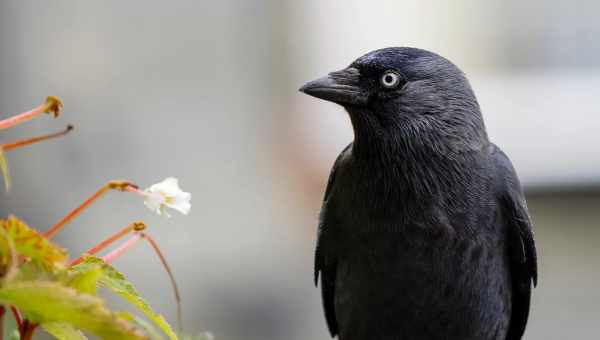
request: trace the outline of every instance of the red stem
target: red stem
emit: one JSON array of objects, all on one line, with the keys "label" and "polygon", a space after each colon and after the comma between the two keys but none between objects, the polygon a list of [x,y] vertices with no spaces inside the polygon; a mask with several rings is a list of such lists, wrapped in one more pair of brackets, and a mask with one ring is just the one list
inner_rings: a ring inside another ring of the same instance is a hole
[{"label": "red stem", "polygon": [[50,96],[46,100],[43,104],[31,110],[17,115],[0,121],[0,129],[5,129],[28,121],[45,112],[53,113],[55,117],[58,115],[62,106],[62,102],[58,98]]},{"label": "red stem", "polygon": [[71,212],[56,224],[44,233],[44,236],[49,239],[55,235],[68,223],[78,215],[90,205],[108,191],[110,189],[106,186],[104,186],[89,198],[82,204]]},{"label": "red stem", "polygon": [[121,256],[128,250],[132,247],[139,241],[141,237],[140,234],[136,234],[133,236],[120,246],[109,253],[103,257],[102,258],[106,263],[110,263]]},{"label": "red stem", "polygon": [[125,191],[131,192],[139,195],[145,198],[147,195],[147,193],[141,190],[136,186],[130,186],[126,188]]},{"label": "red stem", "polygon": [[73,266],[81,263],[86,256],[94,255],[128,234],[133,231],[140,231],[146,228],[146,225],[142,222],[135,222],[115,233],[88,250],[81,256],[71,262],[68,266]]},{"label": "red stem", "polygon": [[30,120],[43,113],[44,106],[43,104],[31,110],[0,121],[0,129],[5,129],[25,122]]},{"label": "red stem", "polygon": [[38,325],[37,323],[33,323],[26,320],[27,322],[26,326],[23,333],[22,338],[24,340],[31,340],[33,337],[33,335]]},{"label": "red stem", "polygon": [[180,292],[173,273],[170,267],[167,262],[165,257],[162,253],[156,241],[149,235],[141,231],[141,236],[148,241],[159,258],[168,275],[171,282],[173,288],[176,301],[177,309],[178,330],[181,332],[183,330]]},{"label": "red stem", "polygon": [[53,226],[42,235],[49,239],[56,235],[64,226],[76,217],[98,199],[102,196],[109,190],[114,190],[127,191],[129,187],[137,188],[137,186],[128,182],[124,181],[110,181],[85,201],[79,206],[72,211],[61,220]]},{"label": "red stem", "polygon": [[162,253],[156,241],[149,235],[141,231],[139,231],[123,244],[106,255],[102,258],[105,262],[110,263],[121,256],[141,239],[146,240],[150,245],[159,258],[168,275],[174,291],[177,307],[178,330],[180,331],[183,329],[182,324],[182,316],[180,292],[173,273],[165,257]]},{"label": "red stem", "polygon": [[66,129],[60,132],[55,133],[26,139],[16,141],[12,143],[5,144],[1,146],[4,151],[9,151],[13,149],[37,143],[46,140],[57,138],[67,134],[68,133],[73,130],[74,127],[72,125],[68,125]]},{"label": "red stem", "polygon": [[4,316],[6,311],[4,306],[0,306],[0,340],[3,340],[4,332]]}]

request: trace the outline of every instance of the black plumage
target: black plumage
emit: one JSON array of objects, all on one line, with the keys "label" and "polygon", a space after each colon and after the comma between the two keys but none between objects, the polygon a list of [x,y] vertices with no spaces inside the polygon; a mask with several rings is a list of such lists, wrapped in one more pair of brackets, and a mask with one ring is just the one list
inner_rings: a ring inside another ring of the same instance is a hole
[{"label": "black plumage", "polygon": [[304,85],[301,92],[342,105],[350,115],[355,139],[337,158],[328,181],[320,218],[315,259],[315,283],[320,279],[325,316],[331,334],[342,340],[516,340],[522,337],[528,318],[532,283],[537,281],[536,252],[530,220],[519,180],[507,156],[488,139],[478,103],[464,74],[449,61],[431,52],[412,48],[385,48],[362,56],[345,69]]}]

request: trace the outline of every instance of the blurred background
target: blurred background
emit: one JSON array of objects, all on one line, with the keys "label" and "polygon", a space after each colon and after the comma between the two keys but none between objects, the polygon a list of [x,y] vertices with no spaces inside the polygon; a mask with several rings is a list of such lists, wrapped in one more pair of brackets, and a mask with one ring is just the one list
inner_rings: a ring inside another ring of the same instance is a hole
[{"label": "blurred background", "polygon": [[[61,129],[70,122],[77,130],[66,138],[9,153],[14,186],[11,193],[0,193],[0,215],[16,214],[32,225],[45,230],[110,179],[125,178],[145,187],[168,176],[177,176],[183,189],[193,193],[192,214],[164,219],[147,210],[137,197],[112,191],[56,237],[74,254],[85,250],[100,239],[137,219],[146,221],[172,265],[182,290],[185,327],[190,334],[211,330],[217,340],[328,339],[318,291],[312,284],[312,263],[316,221],[329,169],[340,150],[353,139],[349,120],[340,107],[302,95],[297,90],[302,83],[341,68],[368,51],[386,46],[412,46],[432,50],[452,60],[467,73],[481,104],[491,138],[510,155],[524,183],[535,227],[540,260],[540,285],[535,291],[527,339],[596,339],[600,329],[600,151],[600,43],[599,2],[587,1],[370,1],[63,1],[8,0],[0,2],[0,111],[4,117],[38,105],[49,93],[65,101],[64,115],[57,120],[42,118],[3,133],[2,142]],[[141,244],[114,265],[128,275],[155,308],[175,323],[175,306],[168,280],[148,246]]]}]

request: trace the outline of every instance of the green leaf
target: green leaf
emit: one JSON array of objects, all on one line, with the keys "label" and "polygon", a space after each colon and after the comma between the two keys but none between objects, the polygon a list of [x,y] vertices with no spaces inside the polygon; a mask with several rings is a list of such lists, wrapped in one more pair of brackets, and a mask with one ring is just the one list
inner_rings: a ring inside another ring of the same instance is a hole
[{"label": "green leaf", "polygon": [[54,281],[59,280],[60,272],[48,272],[44,270],[42,266],[35,262],[30,261],[24,263],[19,266],[14,276],[11,280],[15,282],[34,281]]},{"label": "green leaf", "polygon": [[[46,270],[50,271],[63,266],[67,259],[68,255],[65,249],[51,242],[18,218],[14,216],[9,216],[8,219],[0,219],[0,227],[6,231],[6,235],[0,235],[0,250],[8,249],[8,244],[6,237],[10,238],[13,241],[16,252],[42,265]],[[8,261],[5,257],[11,256],[8,252],[3,251],[0,255],[3,264]]]},{"label": "green leaf", "polygon": [[102,266],[90,266],[87,271],[77,272],[71,272],[73,274],[65,280],[65,284],[70,287],[74,288],[81,292],[86,293],[93,295],[97,295],[97,289],[98,283],[101,278],[104,275]]},{"label": "green leaf", "polygon": [[52,322],[48,323],[44,323],[40,326],[48,333],[53,336],[57,339],[62,340],[87,340],[86,336],[69,324],[57,322]]},{"label": "green leaf", "polygon": [[177,340],[177,337],[170,326],[166,321],[163,316],[153,311],[149,304],[142,298],[135,287],[126,279],[124,275],[111,266],[106,263],[101,259],[93,256],[87,256],[83,262],[76,266],[72,267],[73,270],[82,271],[86,271],[89,266],[96,265],[102,265],[103,271],[103,275],[99,281],[100,286],[104,287],[114,292],[119,295],[142,312],[147,317],[158,327],[172,340]]},{"label": "green leaf", "polygon": [[151,323],[144,319],[133,314],[126,312],[119,312],[120,316],[130,321],[138,326],[138,328],[144,329],[151,339],[156,340],[163,340],[164,338]]},{"label": "green leaf", "polygon": [[8,163],[6,159],[5,154],[3,148],[0,147],[0,170],[2,173],[5,185],[5,189],[7,192],[10,191],[11,185],[11,180]]},{"label": "green leaf", "polygon": [[128,321],[105,307],[102,299],[92,295],[78,292],[75,288],[65,287],[62,283],[52,282],[32,281],[34,282],[7,282],[0,290],[0,303],[17,306],[31,321],[43,324],[56,322],[69,324],[76,328],[93,334],[105,339],[146,339],[146,336],[139,331]]},{"label": "green leaf", "polygon": [[11,281],[12,282],[18,282],[47,281],[58,282],[64,285],[64,286],[73,288],[80,292],[93,295],[97,295],[98,281],[102,275],[103,268],[97,265],[88,267],[86,271],[73,271],[66,268],[50,272],[45,270],[36,262],[30,261],[24,263],[19,267]]}]

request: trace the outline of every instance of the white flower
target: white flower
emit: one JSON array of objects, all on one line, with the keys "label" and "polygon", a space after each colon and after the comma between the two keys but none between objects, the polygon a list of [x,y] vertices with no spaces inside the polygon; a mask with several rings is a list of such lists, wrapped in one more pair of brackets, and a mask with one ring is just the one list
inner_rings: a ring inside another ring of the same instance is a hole
[{"label": "white flower", "polygon": [[145,198],[144,202],[147,207],[160,215],[170,216],[166,210],[167,207],[176,210],[185,215],[187,215],[191,208],[191,194],[187,192],[182,191],[176,178],[169,177],[159,183],[155,184],[144,190]]}]

